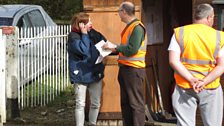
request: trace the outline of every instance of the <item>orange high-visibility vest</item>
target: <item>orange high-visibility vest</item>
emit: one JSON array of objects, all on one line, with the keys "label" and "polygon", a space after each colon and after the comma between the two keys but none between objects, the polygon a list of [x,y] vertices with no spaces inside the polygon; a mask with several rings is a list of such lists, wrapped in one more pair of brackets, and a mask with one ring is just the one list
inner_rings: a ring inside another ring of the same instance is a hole
[{"label": "orange high-visibility vest", "polygon": [[[144,39],[142,42],[140,47],[138,51],[135,55],[128,57],[125,56],[121,53],[119,53],[118,63],[119,62],[121,64],[138,68],[145,68],[146,64],[145,62],[146,48],[147,44],[146,33]],[[140,22],[142,21],[135,21],[122,31],[121,36],[121,45],[127,45],[129,43],[129,39],[131,35],[133,30],[137,25],[141,25],[144,29],[145,32],[145,28],[144,25]]]},{"label": "orange high-visibility vest", "polygon": [[[189,70],[192,75],[198,78],[202,79],[209,74],[209,72],[213,70],[216,65],[216,57],[220,48],[223,46],[224,42],[220,40],[224,39],[223,32],[218,31],[206,25],[200,24],[191,24],[193,25],[189,25],[177,28],[174,30],[176,39],[179,45],[180,45],[181,53],[180,59],[183,65]],[[192,88],[192,87],[188,81],[186,80],[181,76],[175,72],[174,76],[177,84],[181,87],[184,88]],[[217,88],[220,84],[220,78],[217,78],[217,79],[210,83],[205,86],[206,89],[212,89]]]}]

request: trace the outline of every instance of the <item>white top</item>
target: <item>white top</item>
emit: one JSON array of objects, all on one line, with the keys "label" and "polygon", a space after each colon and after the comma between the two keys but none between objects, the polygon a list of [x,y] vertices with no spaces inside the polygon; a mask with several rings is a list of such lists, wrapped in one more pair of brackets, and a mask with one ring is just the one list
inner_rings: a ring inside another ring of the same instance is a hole
[{"label": "white top", "polygon": [[[173,34],[171,39],[170,44],[168,48],[168,51],[172,51],[171,50],[178,54],[182,53],[181,52],[180,46],[179,45],[176,39],[174,34]],[[217,57],[220,57],[224,55],[224,45],[219,51]]]}]

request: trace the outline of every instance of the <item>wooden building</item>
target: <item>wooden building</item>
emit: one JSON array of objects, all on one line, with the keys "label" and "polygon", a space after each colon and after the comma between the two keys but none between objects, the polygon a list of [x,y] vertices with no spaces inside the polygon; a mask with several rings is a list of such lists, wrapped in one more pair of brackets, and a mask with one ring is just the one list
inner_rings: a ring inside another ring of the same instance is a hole
[{"label": "wooden building", "polygon": [[[192,23],[192,13],[195,6],[202,3],[211,3],[213,0],[83,0],[84,11],[90,14],[91,19],[95,28],[105,35],[108,40],[115,43],[120,44],[120,34],[123,29],[125,25],[120,19],[118,13],[118,9],[121,2],[125,1],[129,1],[133,2],[136,6],[136,16],[143,21],[146,27],[149,40],[148,42],[146,59],[147,65],[147,79],[150,85],[150,89],[145,85],[145,101],[150,105],[149,107],[155,112],[159,112],[158,98],[156,88],[156,77],[158,78],[164,109],[168,112],[172,113],[171,96],[173,88],[175,82],[173,76],[173,71],[169,65],[168,60],[168,53],[167,49],[169,45],[171,37],[173,33],[173,28],[187,24]],[[116,58],[117,60],[117,56],[108,56],[105,61],[106,65],[105,75],[103,87],[102,106],[100,112],[100,118],[105,119],[116,119],[121,117],[120,112],[120,102],[119,85],[117,80],[118,68]],[[153,65],[157,71],[153,71]],[[152,64],[152,60],[156,64],[154,65]],[[148,96],[150,92],[151,96]]]}]

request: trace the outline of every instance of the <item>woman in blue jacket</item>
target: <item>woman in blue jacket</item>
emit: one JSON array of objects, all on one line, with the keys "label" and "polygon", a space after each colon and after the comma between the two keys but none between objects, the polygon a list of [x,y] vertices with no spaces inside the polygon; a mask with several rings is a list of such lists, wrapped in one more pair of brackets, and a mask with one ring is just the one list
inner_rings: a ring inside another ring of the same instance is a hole
[{"label": "woman in blue jacket", "polygon": [[70,80],[73,85],[74,83],[75,91],[75,102],[76,100],[75,114],[76,126],[84,126],[84,110],[86,98],[86,90],[88,89],[90,97],[90,103],[91,101],[89,112],[89,125],[93,126],[96,125],[97,118],[99,111],[100,105],[100,101],[102,89],[102,80],[104,76],[104,69],[105,67],[103,63],[94,64],[99,56],[99,53],[95,46],[96,43],[102,40],[107,41],[103,35],[92,28],[92,22],[91,22],[88,14],[80,12],[73,17],[71,22],[72,30],[68,36],[68,44],[69,66],[69,70]]}]

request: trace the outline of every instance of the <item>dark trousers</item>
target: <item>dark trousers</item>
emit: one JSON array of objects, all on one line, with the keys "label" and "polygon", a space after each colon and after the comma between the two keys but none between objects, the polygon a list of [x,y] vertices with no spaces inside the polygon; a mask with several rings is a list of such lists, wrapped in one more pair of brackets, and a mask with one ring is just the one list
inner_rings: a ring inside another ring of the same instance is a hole
[{"label": "dark trousers", "polygon": [[145,118],[144,99],[144,95],[143,97],[144,91],[143,89],[145,74],[146,76],[145,69],[140,68],[142,69],[126,66],[120,66],[119,72],[118,75],[118,79],[120,86],[121,102],[121,106],[123,121],[123,125],[126,126],[144,126]]}]

